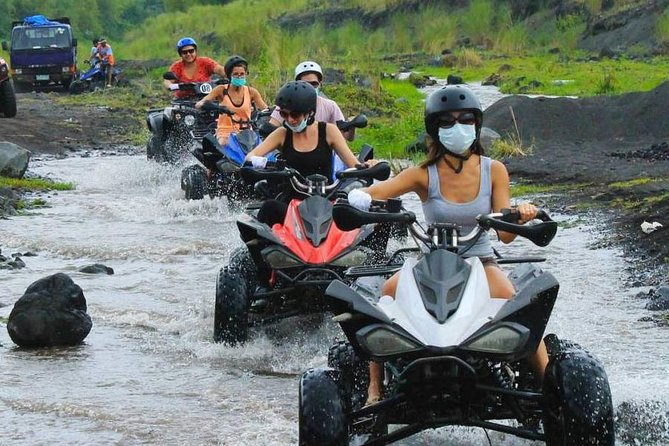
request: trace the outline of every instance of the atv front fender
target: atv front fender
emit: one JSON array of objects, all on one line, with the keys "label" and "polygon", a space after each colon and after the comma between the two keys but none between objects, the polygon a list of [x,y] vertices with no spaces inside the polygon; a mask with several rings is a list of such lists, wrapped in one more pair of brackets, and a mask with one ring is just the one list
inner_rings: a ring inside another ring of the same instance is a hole
[{"label": "atv front fender", "polygon": [[146,120],[148,129],[154,134],[158,136],[163,136],[163,131],[164,117],[163,112],[153,112],[148,114]]}]

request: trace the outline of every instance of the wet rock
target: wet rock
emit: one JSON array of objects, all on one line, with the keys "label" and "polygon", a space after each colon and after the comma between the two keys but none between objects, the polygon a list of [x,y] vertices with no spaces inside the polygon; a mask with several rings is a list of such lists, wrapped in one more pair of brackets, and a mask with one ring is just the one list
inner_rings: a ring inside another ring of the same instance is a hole
[{"label": "wet rock", "polygon": [[91,274],[101,274],[114,275],[114,270],[110,267],[108,267],[102,264],[92,264],[79,269],[79,272]]},{"label": "wet rock", "polygon": [[450,74],[447,77],[447,84],[451,85],[464,84],[463,78],[459,76]]},{"label": "wet rock", "polygon": [[59,273],[41,279],[31,284],[26,290],[24,294],[15,304],[9,316],[7,327],[8,332],[13,342],[24,347],[64,346],[80,344],[92,329],[92,321],[87,312],[86,301],[82,290],[67,274]]},{"label": "wet rock", "polygon": [[646,304],[645,308],[649,310],[656,311],[664,311],[669,310],[669,286],[663,286],[656,289],[650,291],[648,296],[651,300]]},{"label": "wet rock", "polygon": [[13,143],[5,141],[0,141],[0,175],[15,178],[22,178],[28,166],[31,152]]},{"label": "wet rock", "polygon": [[8,262],[7,261],[7,265],[11,267],[13,269],[20,269],[25,267],[26,265],[20,257],[15,257],[14,259]]},{"label": "wet rock", "polygon": [[487,127],[481,127],[480,139],[481,143],[484,149],[487,151],[491,150],[493,143],[501,138],[501,135],[493,130]]},{"label": "wet rock", "polygon": [[498,86],[500,85],[502,81],[502,77],[501,75],[497,73],[493,73],[485,79],[482,83],[482,85],[486,86],[490,85],[494,86]]}]

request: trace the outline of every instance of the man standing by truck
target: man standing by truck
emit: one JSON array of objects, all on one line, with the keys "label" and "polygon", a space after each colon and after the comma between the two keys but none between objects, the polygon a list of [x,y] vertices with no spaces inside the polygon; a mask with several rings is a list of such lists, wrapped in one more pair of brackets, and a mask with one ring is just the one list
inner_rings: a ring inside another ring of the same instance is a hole
[{"label": "man standing by truck", "polygon": [[102,64],[102,68],[105,74],[105,77],[107,81],[107,87],[112,87],[112,77],[113,69],[115,62],[112,49],[108,44],[106,38],[101,37],[98,43],[98,49],[97,56]]}]

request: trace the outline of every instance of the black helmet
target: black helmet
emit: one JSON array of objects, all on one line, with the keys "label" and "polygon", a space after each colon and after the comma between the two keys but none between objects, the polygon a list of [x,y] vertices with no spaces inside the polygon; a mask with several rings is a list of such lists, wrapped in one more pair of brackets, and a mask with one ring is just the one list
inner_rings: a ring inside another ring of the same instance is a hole
[{"label": "black helmet", "polygon": [[478,139],[482,125],[482,116],[483,114],[480,102],[474,93],[467,87],[463,85],[448,85],[431,93],[426,100],[424,118],[426,132],[437,142],[439,141],[438,133],[439,129],[438,119],[440,115],[446,112],[466,110],[474,112],[476,119],[476,137]]},{"label": "black helmet", "polygon": [[248,71],[248,64],[247,60],[242,57],[238,55],[233,55],[225,62],[224,66],[224,70],[226,75],[230,80],[232,71],[235,66],[243,66]]},{"label": "black helmet", "polygon": [[[303,81],[290,81],[282,86],[278,92],[275,101],[276,106],[283,109],[309,114],[316,111],[318,93],[314,87],[308,83]],[[314,122],[311,119],[309,123]]]}]

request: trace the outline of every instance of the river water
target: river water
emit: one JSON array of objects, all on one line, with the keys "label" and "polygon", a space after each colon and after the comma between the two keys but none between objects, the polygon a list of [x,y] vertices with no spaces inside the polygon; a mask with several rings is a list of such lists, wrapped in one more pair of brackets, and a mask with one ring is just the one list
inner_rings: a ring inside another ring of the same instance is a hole
[{"label": "river water", "polygon": [[[90,444],[109,445],[167,444],[210,445],[288,445],[297,443],[297,388],[300,372],[325,363],[328,346],[341,335],[336,324],[316,318],[295,318],[270,331],[256,332],[249,344],[233,349],[212,342],[215,277],[234,247],[241,245],[234,222],[237,215],[231,214],[224,200],[185,201],[179,188],[180,167],[157,166],[141,156],[97,156],[33,160],[30,172],[77,185],[75,190],[48,195],[50,207],[0,222],[0,245],[3,253],[34,251],[37,257],[23,257],[28,267],[14,271],[0,270],[0,445]],[[564,224],[551,246],[541,249],[519,239],[502,252],[547,256],[546,268],[554,272],[562,286],[548,330],[585,346],[605,364],[616,408],[634,404],[632,420],[620,418],[618,444],[669,444],[669,339],[666,331],[638,319],[649,314],[634,296],[639,290],[625,286],[623,253],[614,249],[593,248],[601,237],[597,221],[556,215]],[[59,272],[66,272],[83,289],[94,325],[83,345],[70,348],[27,350],[16,348],[6,332],[6,319],[14,303],[34,280]],[[473,445],[488,444],[482,429],[449,428],[426,432],[400,444],[434,444]],[[114,275],[90,275],[77,272],[80,267],[98,262],[114,268]],[[490,432],[493,445],[532,445],[536,443]],[[636,423],[648,424],[653,432],[650,437]],[[415,198],[408,198],[409,206],[419,206]]]}]

